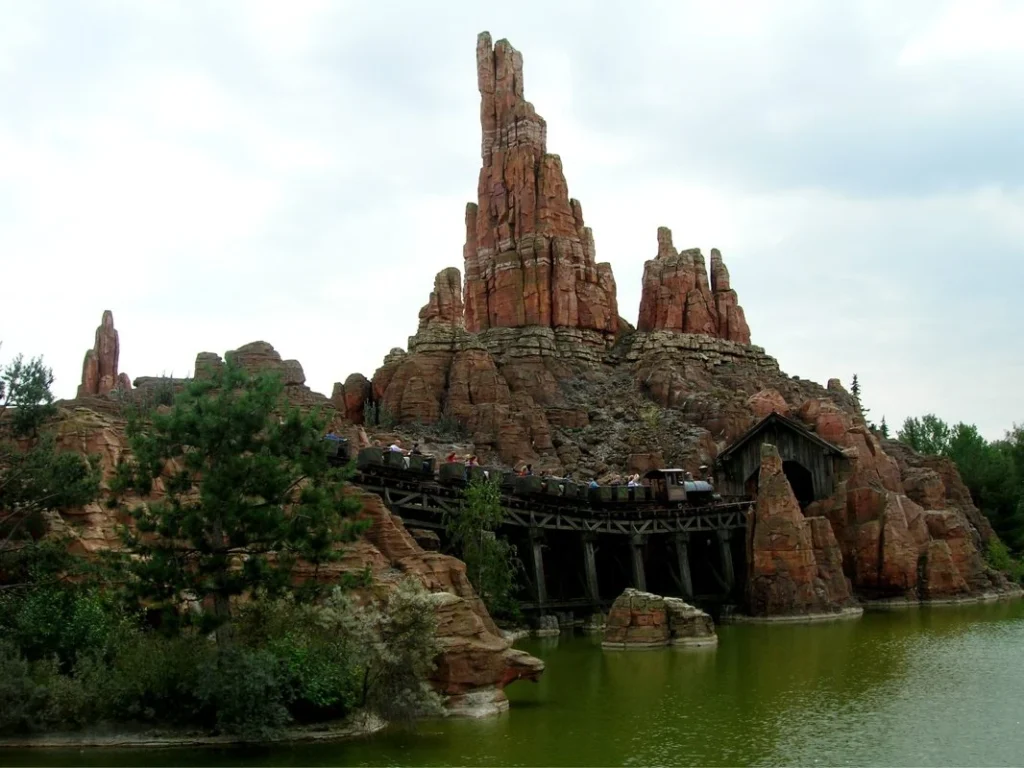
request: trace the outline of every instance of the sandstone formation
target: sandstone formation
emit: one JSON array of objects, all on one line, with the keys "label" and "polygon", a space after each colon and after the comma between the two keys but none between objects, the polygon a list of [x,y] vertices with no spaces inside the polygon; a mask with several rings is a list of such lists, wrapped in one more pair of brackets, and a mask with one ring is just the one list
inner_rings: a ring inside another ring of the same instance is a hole
[{"label": "sandstone formation", "polygon": [[851,601],[850,587],[842,571],[842,555],[828,520],[821,518],[805,518],[783,470],[783,463],[776,448],[768,443],[761,448],[761,464],[757,502],[748,519],[747,532],[747,608],[753,616],[771,616],[838,612]]},{"label": "sandstone formation", "polygon": [[466,206],[465,277],[465,326],[469,331],[530,326],[582,328],[613,335],[618,329],[618,314],[615,285],[609,264],[596,262],[592,231],[585,226],[580,202],[569,198],[560,156],[546,153],[546,123],[524,97],[522,55],[505,39],[493,45],[489,33],[479,34],[477,45],[478,88],[481,96],[482,162],[478,185],[478,203]]},{"label": "sandstone formation", "polygon": [[658,252],[656,258],[645,262],[642,293],[637,331],[666,330],[705,335],[724,339],[742,344],[750,344],[750,331],[735,291],[731,289],[729,275],[718,249],[712,249],[710,281],[704,257],[699,249],[690,249],[679,252],[673,245],[671,232],[666,226],[658,229]]},{"label": "sandstone formation", "polygon": [[718,642],[711,616],[678,598],[664,597],[628,587],[614,602],[609,612],[603,636],[602,647],[606,649],[646,649],[673,646],[713,646]]},{"label": "sandstone formation", "polygon": [[96,329],[94,347],[86,352],[83,364],[82,378],[77,391],[77,397],[104,396],[116,389],[131,390],[131,382],[127,375],[118,371],[119,357],[119,339],[111,310],[104,310],[101,323]]}]

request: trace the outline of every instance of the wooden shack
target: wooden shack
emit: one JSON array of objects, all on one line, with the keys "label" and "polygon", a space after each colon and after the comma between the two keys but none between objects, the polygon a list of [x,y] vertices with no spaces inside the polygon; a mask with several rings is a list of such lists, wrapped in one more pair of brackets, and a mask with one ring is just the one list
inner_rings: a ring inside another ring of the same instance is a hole
[{"label": "wooden shack", "polygon": [[845,457],[841,450],[791,419],[773,412],[755,425],[718,456],[715,463],[716,488],[722,496],[756,496],[761,457],[761,444],[768,443],[776,446],[783,461],[783,469],[802,508],[814,501],[831,496],[835,489],[839,472]]}]

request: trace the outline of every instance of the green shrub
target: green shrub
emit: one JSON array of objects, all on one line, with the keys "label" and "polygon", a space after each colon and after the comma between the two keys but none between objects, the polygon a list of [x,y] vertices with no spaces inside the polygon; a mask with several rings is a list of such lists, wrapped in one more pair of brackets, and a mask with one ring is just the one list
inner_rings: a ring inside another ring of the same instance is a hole
[{"label": "green shrub", "polygon": [[198,681],[197,692],[206,709],[212,716],[217,731],[238,736],[248,740],[258,740],[277,734],[291,719],[287,706],[292,697],[288,671],[284,662],[268,650],[235,645],[220,648],[214,657],[201,666],[201,675]]},{"label": "green shrub", "polygon": [[45,678],[40,681],[38,674],[33,674],[32,665],[27,661],[14,644],[5,639],[0,639],[0,734],[23,732],[34,730],[44,725],[43,716],[49,696]]},{"label": "green shrub", "polygon": [[1008,548],[1000,539],[994,537],[988,541],[986,552],[986,559],[991,566],[996,569],[1008,574],[1015,582],[1024,583],[1024,562],[1013,557]]},{"label": "green shrub", "polygon": [[[118,644],[109,665],[95,656],[83,659],[76,667],[75,676],[98,693],[103,716],[116,720],[162,723],[202,723],[206,703],[198,693],[203,674],[212,661],[216,650],[212,642],[203,637],[185,636],[169,638],[153,632],[127,634]],[[212,723],[213,718],[207,713],[208,720]]]},{"label": "green shrub", "polygon": [[125,626],[128,620],[119,607],[102,597],[96,592],[58,583],[20,591],[2,604],[4,616],[0,621],[0,626],[30,661],[56,657],[63,671],[70,671],[81,654],[102,653],[107,650],[113,636]]}]

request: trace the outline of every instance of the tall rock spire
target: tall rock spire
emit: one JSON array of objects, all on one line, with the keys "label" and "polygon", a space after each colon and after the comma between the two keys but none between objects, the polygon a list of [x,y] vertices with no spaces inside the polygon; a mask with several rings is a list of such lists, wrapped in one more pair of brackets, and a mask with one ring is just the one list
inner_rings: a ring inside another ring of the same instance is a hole
[{"label": "tall rock spire", "polygon": [[119,358],[119,336],[110,310],[104,310],[101,323],[96,329],[94,347],[86,352],[83,362],[82,380],[79,386],[77,396],[82,397],[104,395],[115,389],[131,390],[131,382],[127,374],[118,372]]},{"label": "tall rock spire", "polygon": [[615,284],[609,263],[596,263],[592,231],[585,226],[580,202],[569,198],[560,158],[546,150],[546,122],[524,98],[522,56],[506,39],[493,44],[489,32],[478,35],[477,52],[478,89],[481,95],[482,164],[478,187],[478,203],[467,205],[465,259],[465,326],[471,332],[500,327],[538,326],[583,328],[612,334],[618,330],[618,313]]},{"label": "tall rock spire", "polygon": [[673,245],[671,230],[662,226],[658,230],[658,255],[645,263],[640,310],[637,329],[641,331],[669,330],[717,337],[743,344],[750,344],[750,332],[736,293],[730,286],[729,275],[718,249],[711,250],[710,280],[704,257],[699,249],[677,251]]}]

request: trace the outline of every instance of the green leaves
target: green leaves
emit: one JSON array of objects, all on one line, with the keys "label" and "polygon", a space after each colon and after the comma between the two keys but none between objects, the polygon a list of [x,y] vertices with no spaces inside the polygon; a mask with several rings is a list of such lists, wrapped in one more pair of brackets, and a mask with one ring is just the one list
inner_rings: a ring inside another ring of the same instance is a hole
[{"label": "green leaves", "polygon": [[919,418],[907,418],[896,438],[923,454],[946,456],[954,461],[975,505],[988,517],[995,531],[1013,552],[1024,552],[1024,428],[1016,426],[1001,440],[988,441],[980,434],[975,426],[959,423],[951,427],[932,413]]},{"label": "green leaves", "polygon": [[517,577],[521,567],[515,547],[494,533],[504,520],[504,511],[501,505],[500,483],[493,481],[474,480],[464,489],[463,504],[456,512],[446,512],[444,516],[446,531],[467,567],[467,576],[493,615],[518,616],[518,605],[514,598],[517,587]]},{"label": "green leaves", "polygon": [[37,357],[25,363],[22,355],[18,355],[0,372],[0,415],[4,415],[9,407],[11,411],[9,427],[15,436],[28,436],[37,434],[39,427],[57,411],[53,404],[54,399],[50,388],[53,382],[52,371],[43,364],[42,358]]},{"label": "green leaves", "polygon": [[138,533],[125,530],[124,541],[131,553],[135,588],[140,598],[166,605],[191,592],[201,606],[198,617],[211,628],[230,619],[230,599],[259,590],[273,597],[290,588],[295,565],[301,560],[315,567],[339,558],[338,544],[353,540],[366,524],[352,521],[359,504],[344,492],[345,469],[332,467],[327,460],[323,421],[316,412],[305,414],[285,403],[280,379],[269,375],[252,376],[230,362],[207,378],[192,381],[169,411],[153,413],[149,423],[137,419],[129,427],[134,460],[120,468],[113,487],[117,493],[132,491],[145,495],[163,490],[162,498],[131,510]]}]

